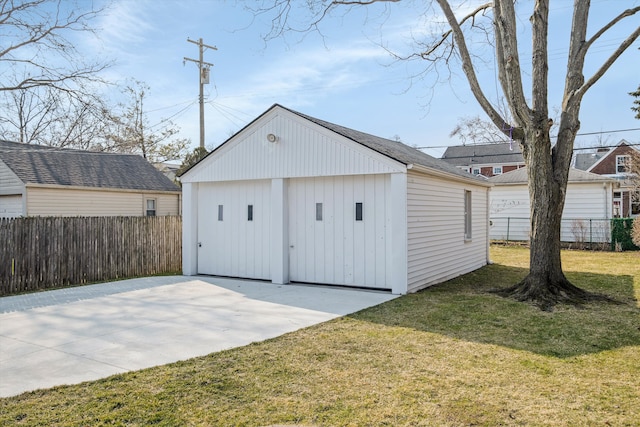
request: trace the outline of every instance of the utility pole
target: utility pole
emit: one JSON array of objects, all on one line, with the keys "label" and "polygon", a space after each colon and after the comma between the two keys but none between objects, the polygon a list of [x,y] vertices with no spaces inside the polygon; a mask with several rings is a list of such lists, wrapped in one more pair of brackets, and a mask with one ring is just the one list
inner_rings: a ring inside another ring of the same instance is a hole
[{"label": "utility pole", "polygon": [[217,50],[217,47],[204,44],[202,37],[197,41],[189,39],[186,40],[199,46],[199,59],[197,60],[186,57],[184,57],[184,64],[187,61],[193,62],[198,65],[199,73],[199,93],[200,115],[200,147],[204,149],[205,145],[204,141],[205,139],[204,110],[204,84],[209,84],[209,79],[210,69],[214,64],[203,61],[204,50],[207,48]]}]

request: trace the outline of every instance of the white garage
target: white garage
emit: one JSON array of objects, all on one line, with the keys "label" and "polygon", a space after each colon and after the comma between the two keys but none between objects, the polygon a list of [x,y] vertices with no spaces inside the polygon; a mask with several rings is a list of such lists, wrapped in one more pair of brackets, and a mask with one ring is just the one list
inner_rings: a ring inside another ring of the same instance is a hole
[{"label": "white garage", "polygon": [[183,269],[185,275],[201,274],[266,280],[278,283],[296,282],[339,285],[390,290],[395,293],[411,292],[476,269],[486,264],[488,257],[488,183],[401,143],[377,137],[313,118],[276,104],[264,113],[183,174]]}]

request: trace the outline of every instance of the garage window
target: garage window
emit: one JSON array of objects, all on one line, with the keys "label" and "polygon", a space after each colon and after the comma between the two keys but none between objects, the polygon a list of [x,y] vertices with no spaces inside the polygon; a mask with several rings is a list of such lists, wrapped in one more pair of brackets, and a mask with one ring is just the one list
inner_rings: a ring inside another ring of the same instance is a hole
[{"label": "garage window", "polygon": [[362,221],[363,219],[363,203],[359,202],[356,202],[355,207],[355,220],[358,221]]},{"label": "garage window", "polygon": [[472,237],[472,202],[471,191],[466,190],[464,193],[464,234],[465,240],[470,240]]},{"label": "garage window", "polygon": [[322,221],[323,211],[323,204],[321,203],[316,203],[316,221]]},{"label": "garage window", "polygon": [[253,221],[253,205],[248,205],[247,218],[248,221]]},{"label": "garage window", "polygon": [[218,205],[218,221],[223,221],[223,205]]}]

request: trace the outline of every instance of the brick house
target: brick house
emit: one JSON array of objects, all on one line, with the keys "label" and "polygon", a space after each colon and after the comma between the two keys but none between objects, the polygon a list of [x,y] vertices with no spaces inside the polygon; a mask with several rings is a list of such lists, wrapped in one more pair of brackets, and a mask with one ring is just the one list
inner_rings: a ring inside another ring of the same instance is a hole
[{"label": "brick house", "polygon": [[640,214],[640,202],[634,194],[634,190],[630,180],[630,175],[627,170],[627,166],[633,153],[638,153],[638,149],[632,144],[625,140],[621,140],[616,146],[608,149],[598,149],[596,153],[580,153],[575,156],[574,167],[596,174],[616,179],[620,182],[620,187],[615,190],[613,196],[613,212],[615,217],[630,217]]}]

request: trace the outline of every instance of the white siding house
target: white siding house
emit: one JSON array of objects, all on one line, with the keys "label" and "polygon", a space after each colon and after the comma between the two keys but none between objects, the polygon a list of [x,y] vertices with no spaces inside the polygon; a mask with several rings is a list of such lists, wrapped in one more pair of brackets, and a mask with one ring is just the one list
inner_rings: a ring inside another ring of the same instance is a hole
[{"label": "white siding house", "polygon": [[100,153],[78,150],[61,149],[4,141],[0,141],[0,217],[39,216],[113,216],[180,215],[181,189],[139,155]]},{"label": "white siding house", "polygon": [[325,122],[275,104],[268,110],[182,175],[183,191],[183,271],[185,275],[203,274],[268,280],[280,284],[294,282],[341,285],[390,290],[395,293],[408,293],[471,271],[485,265],[488,259],[488,183],[406,145]]},{"label": "white siding house", "polygon": [[[562,219],[561,238],[562,242],[607,242],[610,237],[609,230],[609,223],[613,213],[613,194],[618,185],[614,179],[572,168],[569,173],[569,179]],[[488,179],[494,186],[491,191],[490,218],[491,222],[490,237],[495,240],[516,240],[525,241],[529,240],[530,219],[530,205],[527,181],[527,168],[522,168],[515,171]]]}]

